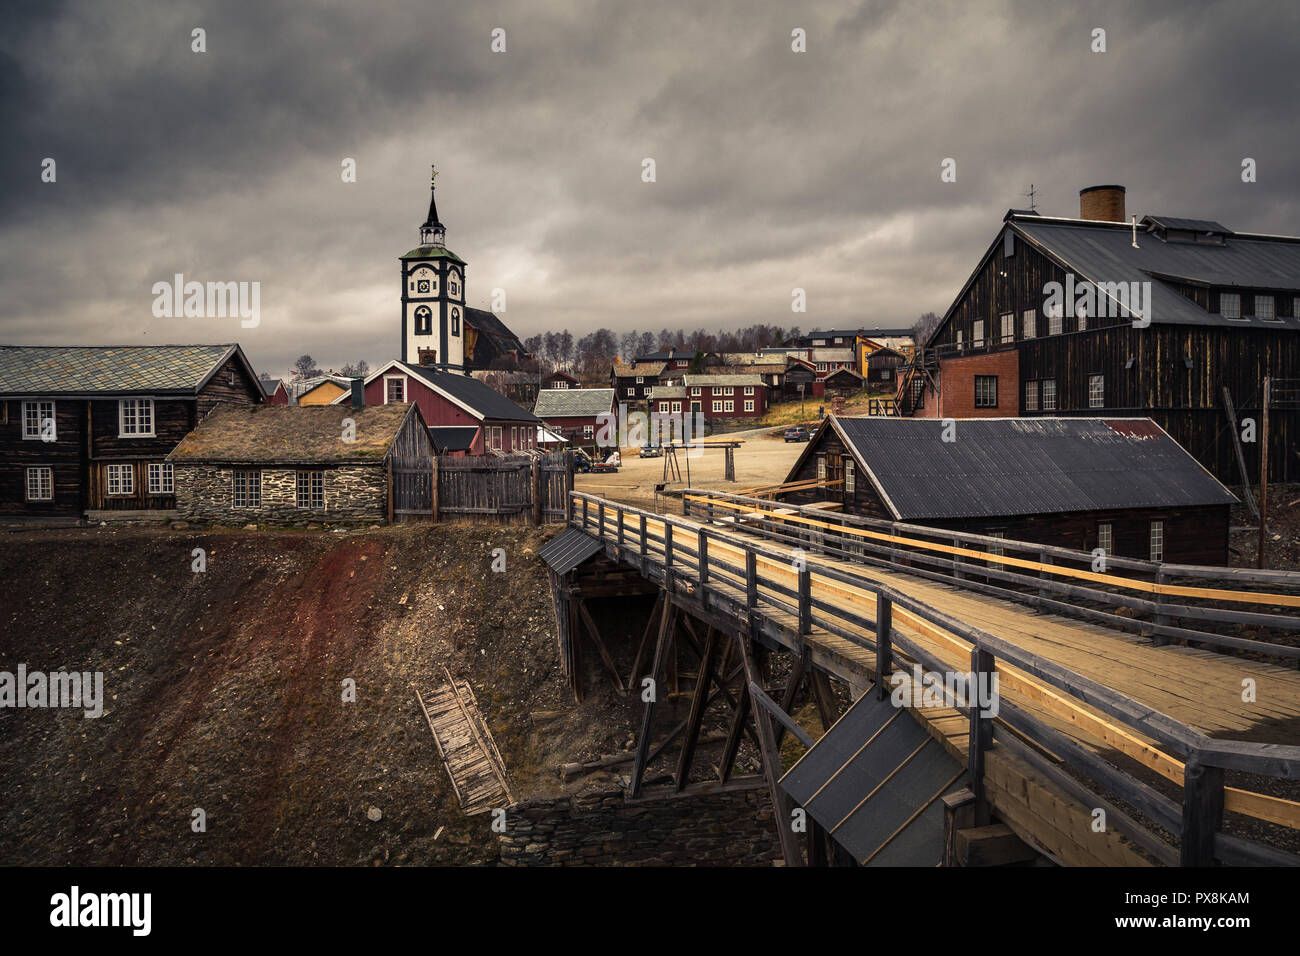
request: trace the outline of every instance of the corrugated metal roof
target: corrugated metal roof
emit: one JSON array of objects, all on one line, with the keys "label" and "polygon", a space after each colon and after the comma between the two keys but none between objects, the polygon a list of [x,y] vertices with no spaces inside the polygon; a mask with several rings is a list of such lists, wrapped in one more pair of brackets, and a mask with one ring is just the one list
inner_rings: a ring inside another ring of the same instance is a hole
[{"label": "corrugated metal roof", "polygon": [[558,417],[591,417],[611,413],[614,400],[614,388],[601,388],[597,389],[543,389],[539,391],[533,413],[543,419]]},{"label": "corrugated metal roof", "polygon": [[538,549],[538,554],[551,570],[558,574],[568,573],[602,550],[601,542],[590,534],[575,528],[570,527]]},{"label": "corrugated metal roof", "polygon": [[1150,419],[1118,420],[1080,418],[971,419],[955,421],[955,441],[943,441],[945,426],[940,420],[876,418],[833,418],[832,425],[839,428],[898,520],[1003,516],[1156,507],[1232,504],[1237,498]]},{"label": "corrugated metal roof", "polygon": [[[1130,228],[1028,217],[1012,219],[1011,225],[1018,233],[1055,256],[1077,275],[1096,283],[1150,281],[1159,276],[1222,287],[1300,289],[1300,243],[1279,238],[1231,236],[1225,244],[1162,241],[1158,236],[1138,230],[1139,248],[1133,248]],[[1290,318],[1270,322],[1254,319],[1232,321],[1204,309],[1157,278],[1152,281],[1151,321],[1156,324],[1181,324],[1300,329],[1300,319]]]},{"label": "corrugated metal roof", "polygon": [[17,394],[56,393],[197,391],[200,384],[235,345],[220,345],[93,347],[0,346],[0,393]]}]

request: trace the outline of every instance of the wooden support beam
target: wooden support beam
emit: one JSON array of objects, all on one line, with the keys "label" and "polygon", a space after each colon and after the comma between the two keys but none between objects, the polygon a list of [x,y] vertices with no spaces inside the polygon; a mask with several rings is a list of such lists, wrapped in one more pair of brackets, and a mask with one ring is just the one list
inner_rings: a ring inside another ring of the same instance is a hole
[{"label": "wooden support beam", "polygon": [[[804,682],[807,663],[807,654],[802,654],[795,658],[792,668],[779,705],[781,711],[787,714],[791,714],[796,704],[797,695]],[[777,746],[781,746],[786,728],[783,724],[776,728],[775,735]]]},{"label": "wooden support beam", "polygon": [[[975,796],[975,826],[987,826],[991,821],[991,810],[987,796],[985,778],[985,754],[992,745],[993,729],[993,720],[989,717],[982,716],[979,695],[975,687],[968,687],[967,692],[969,711],[968,768],[971,789]],[[975,682],[990,681],[995,668],[993,654],[978,647],[973,647],[971,651],[971,680]]]},{"label": "wooden support beam", "polygon": [[627,684],[629,688],[635,689],[638,685],[638,680],[644,662],[645,652],[648,646],[649,638],[656,623],[662,614],[667,603],[666,593],[660,591],[646,624],[635,654],[631,672]]},{"label": "wooden support beam", "polygon": [[[792,867],[804,865],[792,827],[791,802],[780,788],[778,781],[781,774],[780,755],[776,746],[771,724],[762,707],[754,706],[753,716],[758,734],[762,762],[773,806],[776,830],[786,865]],[[737,633],[741,657],[744,664],[746,683],[751,693],[763,694],[758,682],[759,674],[751,650],[751,640],[748,633]]]},{"label": "wooden support beam", "polygon": [[[815,742],[812,737],[761,688],[757,683],[751,682],[750,687],[751,698],[759,708],[796,736],[806,748],[811,748]],[[773,744],[779,747],[776,737],[769,724],[768,729],[772,732]],[[760,745],[763,738],[760,733]]]},{"label": "wooden support beam", "polygon": [[1211,867],[1217,864],[1214,851],[1214,837],[1222,826],[1224,803],[1224,770],[1219,767],[1202,765],[1194,755],[1185,765],[1185,774],[1180,855],[1180,866]]},{"label": "wooden support beam", "polygon": [[707,635],[701,664],[689,714],[686,722],[684,742],[679,759],[676,777],[676,788],[679,792],[686,786],[702,723],[719,643],[719,633],[715,628],[710,628]]},{"label": "wooden support beam", "polygon": [[653,713],[655,705],[662,690],[657,683],[663,670],[665,649],[671,638],[671,633],[677,612],[675,607],[667,603],[661,616],[652,668],[650,676],[653,683],[649,689],[651,691],[644,710],[640,732],[637,742],[637,752],[630,785],[630,796],[634,798],[639,795],[646,767]]},{"label": "wooden support beam", "polygon": [[579,598],[577,602],[580,615],[585,624],[590,637],[595,645],[604,665],[610,673],[620,694],[626,695],[627,691],[617,670],[613,660],[583,599]]},{"label": "wooden support beam", "polygon": [[730,776],[738,751],[741,736],[746,725],[751,704],[747,682],[742,679],[738,697],[732,715],[732,720],[719,764],[719,782],[726,783]]},{"label": "wooden support beam", "polygon": [[813,667],[808,674],[811,684],[812,694],[824,731],[829,729],[839,717],[839,710],[838,699],[825,673]]}]

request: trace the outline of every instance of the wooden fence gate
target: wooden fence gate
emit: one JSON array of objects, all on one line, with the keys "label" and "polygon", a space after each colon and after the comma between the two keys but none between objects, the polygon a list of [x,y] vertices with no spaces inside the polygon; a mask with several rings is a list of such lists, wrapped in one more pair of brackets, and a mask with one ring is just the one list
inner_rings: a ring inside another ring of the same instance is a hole
[{"label": "wooden fence gate", "polygon": [[393,518],[397,520],[415,518],[435,518],[434,484],[435,476],[433,468],[428,461],[416,463],[393,462],[390,477],[390,483],[392,503],[391,510]]},{"label": "wooden fence gate", "polygon": [[568,495],[572,488],[572,468],[567,455],[561,453],[542,456],[439,458],[435,460],[436,488],[430,511],[436,518],[446,516],[495,517],[503,520],[538,524],[550,521],[563,522]]}]

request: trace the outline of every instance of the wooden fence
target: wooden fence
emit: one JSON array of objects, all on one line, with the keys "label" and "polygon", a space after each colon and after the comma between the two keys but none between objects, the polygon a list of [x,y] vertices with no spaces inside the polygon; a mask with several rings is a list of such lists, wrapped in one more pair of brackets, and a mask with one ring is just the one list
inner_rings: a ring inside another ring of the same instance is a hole
[{"label": "wooden fence", "polygon": [[[760,537],[645,511],[574,491],[569,524],[601,538],[608,554],[635,567],[670,591],[682,586],[707,608],[788,647],[789,632],[781,617],[797,621],[796,653],[804,653],[816,627],[874,653],[877,676],[912,662],[936,673],[967,669],[985,679],[996,672],[1004,689],[997,718],[970,706],[968,770],[977,801],[986,802],[985,757],[995,740],[1087,807],[1105,807],[1113,826],[1164,864],[1298,865],[1300,857],[1224,830],[1225,810],[1300,830],[1300,805],[1277,796],[1225,786],[1225,770],[1286,779],[1300,778],[1300,747],[1214,739],[1115,690],[928,605],[895,588],[810,554],[795,570],[787,548]],[[1175,797],[1135,774],[1114,765],[1026,708],[1026,703],[1092,733],[1174,786]],[[1137,818],[1078,782],[1088,778],[1141,814]],[[895,627],[896,620],[934,641],[938,653]],[[875,607],[850,599],[853,592],[870,593]],[[1132,733],[1147,735],[1154,747]]]},{"label": "wooden fence", "polygon": [[392,471],[392,517],[396,519],[416,517],[438,520],[449,518],[535,524],[564,521],[567,496],[573,485],[573,468],[570,455],[560,454],[499,457],[434,458],[431,465],[409,466],[395,465]]}]

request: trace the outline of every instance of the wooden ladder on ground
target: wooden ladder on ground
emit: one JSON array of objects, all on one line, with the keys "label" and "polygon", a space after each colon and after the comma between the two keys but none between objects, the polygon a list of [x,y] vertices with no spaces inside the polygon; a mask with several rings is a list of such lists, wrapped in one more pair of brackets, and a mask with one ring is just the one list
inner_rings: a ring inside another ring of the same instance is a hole
[{"label": "wooden ladder on ground", "polygon": [[478,707],[473,691],[467,681],[453,679],[447,669],[442,667],[449,683],[426,694],[416,694],[431,730],[462,810],[468,816],[513,804],[503,761]]}]

